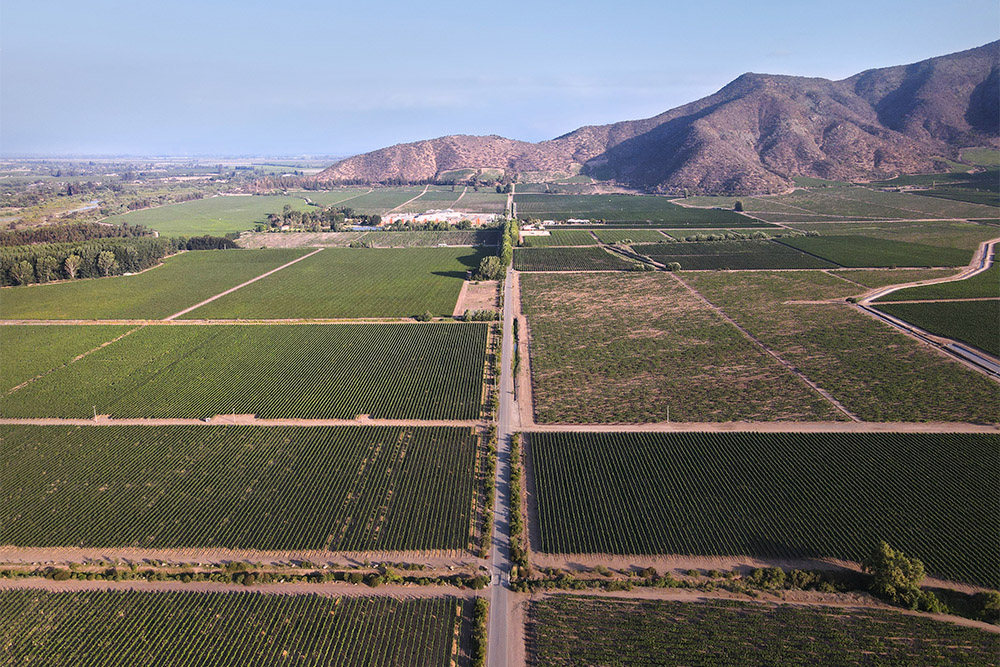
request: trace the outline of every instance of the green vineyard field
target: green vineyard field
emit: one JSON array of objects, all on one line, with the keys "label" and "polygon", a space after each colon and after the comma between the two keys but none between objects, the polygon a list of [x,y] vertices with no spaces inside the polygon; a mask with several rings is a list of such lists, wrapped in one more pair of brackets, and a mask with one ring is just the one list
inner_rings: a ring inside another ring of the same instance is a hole
[{"label": "green vineyard field", "polygon": [[597,245],[598,241],[591,235],[590,231],[582,229],[562,230],[551,230],[550,236],[536,236],[524,235],[522,244],[526,247],[578,246],[588,246]]},{"label": "green vineyard field", "polygon": [[924,561],[930,573],[956,580],[995,587],[1000,585],[1000,532],[996,520],[1000,491],[994,480],[1000,465],[1000,436],[967,434],[775,433],[530,433],[527,451],[537,496],[540,551],[548,553],[585,553],[735,555],[779,559],[825,557],[861,561],[881,539]]},{"label": "green vineyard field", "polygon": [[2,359],[0,366],[0,393],[6,392],[18,385],[70,362],[74,358],[127,332],[131,328],[122,326],[19,325],[15,326],[0,326],[0,352]]},{"label": "green vineyard field", "polygon": [[659,600],[630,600],[561,595],[530,602],[526,626],[528,666],[611,665],[681,665],[747,667],[786,665],[906,665],[912,667],[946,665],[993,666],[1000,651],[1000,636],[989,632],[889,610],[726,601],[683,602]]},{"label": "green vineyard field", "polygon": [[0,303],[0,319],[162,319],[306,254],[309,249],[274,249],[210,251],[194,251],[168,257],[162,265],[136,275],[84,280],[4,289]]},{"label": "green vineyard field", "polygon": [[522,271],[624,271],[633,267],[633,263],[624,260],[599,247],[566,247],[564,248],[519,248],[514,251],[513,265],[515,270]]},{"label": "green vineyard field", "polygon": [[374,418],[425,419],[478,419],[481,409],[488,323],[372,323],[364,324],[285,325],[149,326],[0,399],[0,416],[85,418],[96,412],[117,417],[203,418],[218,414],[255,414],[261,418],[344,419],[366,414]]},{"label": "green vineyard field", "polygon": [[929,332],[964,342],[996,356],[1000,356],[1000,299],[995,300],[918,303],[899,302],[879,304],[878,309],[921,328]]},{"label": "green vineyard field", "polygon": [[478,437],[467,428],[182,426],[131,426],[85,427],[0,425],[0,544],[30,547],[66,546],[108,548],[213,548],[261,550],[461,550],[469,546]]},{"label": "green vineyard field", "polygon": [[0,590],[0,646],[4,647],[3,665],[58,665],[62,667],[191,667],[209,665],[216,667],[273,667],[277,665],[299,665],[313,667],[388,667],[418,665],[447,667],[451,663],[453,638],[460,619],[456,608],[464,603],[450,597],[398,600],[387,597],[330,597],[318,595],[272,595],[249,592],[166,592],[100,591],[57,593],[35,590]]},{"label": "green vineyard field", "polygon": [[740,241],[688,242],[683,243],[635,245],[632,250],[662,263],[678,262],[683,270],[794,269],[809,269],[836,268],[835,264],[771,241]]},{"label": "green vineyard field", "polygon": [[656,224],[665,227],[701,227],[752,226],[761,224],[730,210],[687,208],[673,204],[666,197],[631,195],[577,195],[515,194],[515,202],[519,217],[560,220],[575,219],[605,220],[610,223]]},{"label": "green vineyard field", "polygon": [[655,229],[595,229],[594,232],[601,242],[613,244],[618,243],[667,243],[674,240]]},{"label": "green vineyard field", "polygon": [[820,237],[793,237],[778,239],[779,243],[825,259],[844,267],[858,268],[863,267],[929,267],[962,266],[968,263],[972,254],[960,249],[934,246],[908,242],[857,236],[822,236]]},{"label": "green vineyard field", "polygon": [[285,205],[303,211],[311,209],[304,198],[299,196],[276,196],[238,195],[234,196],[215,196],[197,200],[129,212],[107,218],[106,222],[113,224],[127,223],[131,225],[141,224],[159,231],[163,236],[194,236],[208,234],[222,236],[228,233],[252,229],[256,223],[265,222],[269,213],[280,213]]},{"label": "green vineyard field", "polygon": [[436,316],[451,316],[468,270],[476,268],[487,251],[473,248],[384,248],[372,249],[326,248],[321,252],[295,265],[188,313],[186,319],[281,318],[346,318],[409,317],[429,311]]}]

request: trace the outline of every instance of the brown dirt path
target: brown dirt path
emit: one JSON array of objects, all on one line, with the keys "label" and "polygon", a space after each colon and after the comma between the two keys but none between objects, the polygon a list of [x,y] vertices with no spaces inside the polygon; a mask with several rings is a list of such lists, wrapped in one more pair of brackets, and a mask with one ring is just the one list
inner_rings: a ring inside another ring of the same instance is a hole
[{"label": "brown dirt path", "polygon": [[203,301],[167,317],[163,319],[168,321],[176,319],[185,314],[211,302],[229,294],[257,281],[267,277],[281,270],[306,259],[322,251],[324,248],[318,248],[312,252],[302,256],[238,285],[213,296]]},{"label": "brown dirt path", "polygon": [[259,426],[377,426],[400,427],[463,427],[474,428],[483,426],[483,422],[479,420],[429,420],[373,419],[361,417],[353,419],[258,419],[253,415],[232,414],[228,415],[216,415],[207,420],[191,418],[111,418],[106,415],[100,415],[96,418],[75,419],[67,418],[0,418],[0,424],[11,425],[58,425],[97,426],[162,426],[197,425],[208,426],[224,424],[239,424]]}]

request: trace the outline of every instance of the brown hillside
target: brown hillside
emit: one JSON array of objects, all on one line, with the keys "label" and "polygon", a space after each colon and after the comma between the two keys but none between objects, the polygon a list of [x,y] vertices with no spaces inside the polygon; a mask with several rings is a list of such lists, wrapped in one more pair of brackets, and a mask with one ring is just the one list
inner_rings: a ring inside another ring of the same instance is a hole
[{"label": "brown hillside", "polygon": [[841,81],[749,73],[741,76],[715,94],[648,119],[584,127],[557,138],[535,144],[493,136],[454,136],[398,145],[340,161],[317,176],[322,183],[354,182],[427,181],[453,169],[504,169],[510,172],[537,171],[568,171],[577,166],[593,177],[651,191],[772,192],[787,189],[796,175],[848,180],[870,180],[935,169],[935,157],[956,157],[961,146],[996,145],[1000,136],[1000,41],[979,48],[903,66],[870,70]]}]

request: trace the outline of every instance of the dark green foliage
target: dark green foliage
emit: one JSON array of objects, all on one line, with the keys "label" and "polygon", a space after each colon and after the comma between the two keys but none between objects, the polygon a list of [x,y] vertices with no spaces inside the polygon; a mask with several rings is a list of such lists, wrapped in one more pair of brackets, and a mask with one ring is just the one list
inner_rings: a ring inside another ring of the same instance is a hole
[{"label": "dark green foliage", "polygon": [[192,238],[186,240],[185,248],[190,251],[197,250],[234,249],[239,248],[234,241],[228,238],[206,235]]},{"label": "dark green foliage", "polygon": [[0,231],[0,246],[4,247],[37,244],[77,243],[93,239],[108,238],[126,238],[152,235],[152,231],[142,225],[130,225],[126,223],[119,225],[112,225],[89,222],[87,223],[72,223],[31,227],[21,229]]},{"label": "dark green foliage", "polygon": [[623,271],[630,270],[633,264],[599,247],[567,247],[565,248],[518,248],[514,254],[514,268],[519,271]]},{"label": "dark green foliage", "polygon": [[394,667],[398,665],[449,666],[456,620],[453,599],[445,596],[401,601],[386,597],[332,597],[316,595],[269,595],[252,592],[214,592],[208,593],[113,591],[54,593],[36,590],[8,590],[0,592],[0,643],[10,664],[58,665],[76,667],[99,664],[108,667],[166,667],[198,665],[260,667],[291,664],[348,667]]},{"label": "dark green foliage", "polygon": [[11,416],[89,417],[96,405],[99,413],[122,417],[208,417],[218,414],[255,414],[261,418],[354,418],[361,413],[376,418],[425,419],[478,419],[481,412],[481,394],[489,323],[368,323],[364,324],[279,325],[147,326],[13,393],[0,398],[0,415]]},{"label": "dark green foliage", "polygon": [[482,258],[476,272],[473,276],[475,280],[498,280],[502,278],[506,269],[500,257],[493,255]]},{"label": "dark green foliage", "polygon": [[172,548],[194,547],[266,550],[397,550],[464,549],[468,546],[474,493],[474,463],[478,453],[478,438],[467,428],[159,426],[69,427],[2,426],[4,457],[0,470],[0,543],[7,545]]},{"label": "dark green foliage", "polygon": [[996,356],[1000,356],[1000,299],[987,301],[971,301],[912,303],[903,302],[878,304],[878,309],[932,333],[958,340]]},{"label": "dark green foliage", "polygon": [[924,564],[919,560],[909,558],[902,553],[890,547],[885,541],[881,541],[863,562],[864,570],[872,575],[871,590],[875,595],[911,609],[939,613],[943,611],[942,606],[933,593],[921,589],[921,584],[925,576]]},{"label": "dark green foliage", "polygon": [[833,268],[837,265],[768,240],[746,240],[744,241],[719,241],[642,245],[633,246],[634,251],[662,263],[679,262],[684,270],[763,269],[794,268]]},{"label": "dark green foliage", "polygon": [[860,236],[805,236],[781,238],[778,242],[783,244],[825,259],[844,267],[909,267],[962,266],[967,264],[971,257],[971,252],[960,249]]},{"label": "dark green foliage", "polygon": [[749,666],[802,665],[905,665],[913,667],[944,665],[995,665],[1000,649],[1000,635],[887,610],[722,601],[685,602],[618,599],[559,595],[530,602],[526,632],[529,666],[593,665],[652,666],[660,665]]},{"label": "dark green foliage", "polygon": [[[111,265],[104,271],[99,264],[102,253],[109,253],[117,266],[112,273],[125,273],[142,271],[156,264],[175,248],[170,240],[148,236],[125,238],[100,238],[79,242],[57,243],[46,243],[33,245],[11,246],[0,248],[0,285],[14,285],[35,282],[35,267],[44,262],[46,269],[42,273],[48,277],[44,280],[70,278],[65,266],[66,258],[72,255],[80,256],[81,260],[75,278],[102,277],[111,273]],[[31,268],[30,274],[22,268],[25,263]]]},{"label": "dark green foliage", "polygon": [[535,475],[541,552],[584,553],[746,555],[770,558],[831,557],[860,562],[880,538],[889,541],[922,560],[933,575],[990,586],[1000,585],[1000,532],[995,519],[1000,493],[994,477],[1000,466],[1000,436],[972,434],[776,433],[531,433],[527,452]]},{"label": "dark green foliage", "polygon": [[485,598],[477,597],[475,602],[473,631],[472,638],[472,667],[485,667],[488,643],[487,629],[487,625],[489,610],[489,601]]}]

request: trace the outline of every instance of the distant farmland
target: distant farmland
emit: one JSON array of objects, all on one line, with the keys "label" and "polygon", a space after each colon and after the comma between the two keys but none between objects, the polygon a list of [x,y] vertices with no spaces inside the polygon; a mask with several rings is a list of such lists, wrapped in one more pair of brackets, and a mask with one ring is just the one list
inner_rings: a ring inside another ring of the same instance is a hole
[{"label": "distant farmland", "polygon": [[514,250],[513,265],[514,269],[527,272],[534,271],[629,271],[637,264],[623,259],[619,256],[599,247],[543,247],[541,248],[519,248]]},{"label": "distant farmland", "polygon": [[967,301],[920,303],[897,302],[877,304],[878,309],[921,328],[931,333],[959,340],[996,356],[1000,356],[1000,300],[988,300],[984,301]]},{"label": "distant farmland", "polygon": [[130,212],[106,218],[106,222],[114,224],[128,223],[145,225],[160,232],[164,236],[194,236],[208,234],[219,236],[229,233],[252,229],[256,223],[265,222],[268,213],[280,213],[286,204],[297,210],[309,210],[309,206],[302,197],[281,196],[235,195],[207,197],[203,199]]},{"label": "distant farmland", "polygon": [[201,418],[217,414],[252,413],[261,418],[353,418],[362,413],[378,418],[435,419],[477,419],[480,415],[488,326],[484,323],[383,323],[379,324],[148,326],[1,399],[0,412],[4,417],[89,417],[94,411],[119,417]]},{"label": "distant farmland", "polygon": [[992,587],[1000,586],[1000,534],[995,517],[1000,491],[993,481],[1000,462],[1000,439],[997,435],[834,433],[530,433],[528,452],[537,495],[541,552],[555,553],[738,555],[778,559],[828,557],[860,562],[881,539],[924,561],[931,574]]},{"label": "distant farmland", "polygon": [[662,263],[678,262],[682,270],[790,269],[835,268],[835,264],[769,240],[748,240],[744,241],[722,241],[677,243],[671,244],[661,243],[632,246],[634,251]]},{"label": "distant farmland", "polygon": [[562,220],[579,219],[603,220],[609,223],[655,224],[665,227],[727,227],[761,226],[759,222],[749,219],[731,210],[687,208],[673,204],[666,197],[630,195],[576,195],[516,194],[515,199],[518,217]]},{"label": "distant farmland", "polygon": [[59,546],[175,549],[188,547],[245,550],[463,550],[470,544],[478,438],[469,428],[184,426],[83,428],[59,426],[2,426],[0,431],[7,460],[0,468],[0,544],[36,547]]}]

